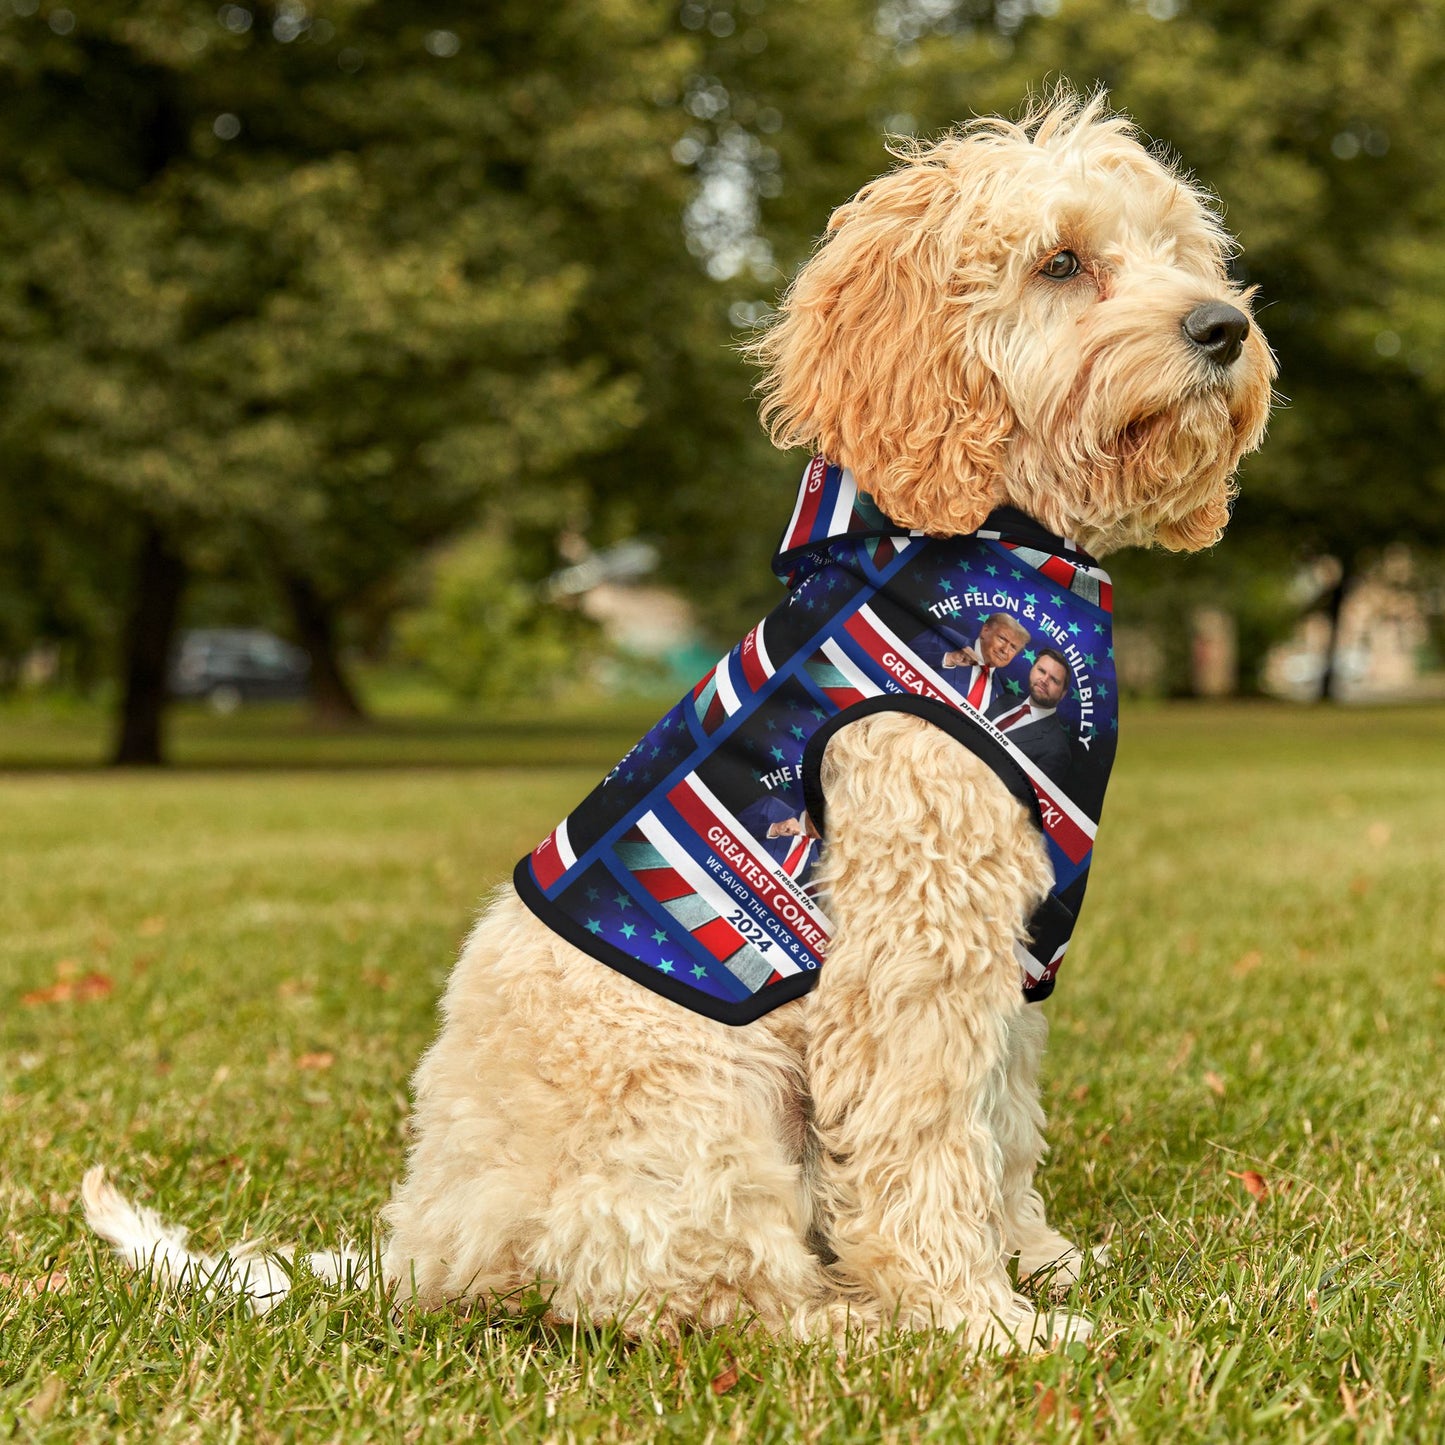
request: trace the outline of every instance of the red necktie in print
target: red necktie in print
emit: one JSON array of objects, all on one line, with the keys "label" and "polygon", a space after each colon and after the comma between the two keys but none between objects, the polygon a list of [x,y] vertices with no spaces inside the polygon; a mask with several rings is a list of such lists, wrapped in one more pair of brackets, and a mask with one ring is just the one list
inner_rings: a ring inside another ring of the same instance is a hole
[{"label": "red necktie in print", "polygon": [[997,719],[995,725],[1002,731],[1007,732],[1010,728],[1023,719],[1030,713],[1030,705],[1026,703]]},{"label": "red necktie in print", "polygon": [[975,670],[975,677],[970,687],[966,700],[969,705],[977,710],[982,710],[987,692],[990,673],[990,669],[979,664]]},{"label": "red necktie in print", "polygon": [[788,877],[797,877],[804,867],[814,840],[806,835],[800,835],[794,839],[783,861],[783,868]]}]

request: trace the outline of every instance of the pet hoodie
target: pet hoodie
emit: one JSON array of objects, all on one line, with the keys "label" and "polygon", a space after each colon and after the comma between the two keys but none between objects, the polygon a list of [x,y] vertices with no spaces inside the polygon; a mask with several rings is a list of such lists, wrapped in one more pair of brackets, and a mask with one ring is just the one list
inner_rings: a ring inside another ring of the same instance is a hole
[{"label": "pet hoodie", "polygon": [[[1117,722],[1109,578],[1085,553],[1012,508],[999,508],[974,534],[935,539],[890,523],[847,470],[815,457],[805,471],[794,511],[773,566],[788,595],[637,743],[587,798],[516,866],[515,883],[522,899],[547,925],[580,949],[671,1000],[725,1023],[743,1025],[812,988],[825,962],[832,925],[810,880],[827,827],[819,770],[826,742],[842,726],[881,709],[908,712],[941,728],[991,766],[1044,833],[1056,880],[1017,951],[1025,997],[1036,1002],[1051,993],[1083,896],[1099,812],[1115,750]],[[967,657],[985,623],[1003,616],[1028,635],[1009,664],[988,670]],[[1029,672],[1045,647],[1068,668],[1067,692],[1054,711],[1029,708]]]}]

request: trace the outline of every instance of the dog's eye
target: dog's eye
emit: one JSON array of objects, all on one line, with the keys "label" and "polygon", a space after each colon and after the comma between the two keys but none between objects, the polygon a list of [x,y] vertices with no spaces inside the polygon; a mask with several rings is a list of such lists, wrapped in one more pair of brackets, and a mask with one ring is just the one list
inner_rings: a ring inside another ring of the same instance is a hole
[{"label": "dog's eye", "polygon": [[1081,265],[1077,256],[1070,250],[1061,250],[1047,259],[1040,268],[1040,273],[1050,279],[1059,280],[1068,280],[1080,272]]}]

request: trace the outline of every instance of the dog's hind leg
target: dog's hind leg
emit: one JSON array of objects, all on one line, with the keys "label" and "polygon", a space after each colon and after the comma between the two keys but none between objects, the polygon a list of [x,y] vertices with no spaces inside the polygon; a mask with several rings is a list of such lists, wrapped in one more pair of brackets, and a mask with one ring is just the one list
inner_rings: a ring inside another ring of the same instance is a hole
[{"label": "dog's hind leg", "polygon": [[[585,1151],[576,1170],[561,1178],[526,1252],[536,1276],[557,1282],[551,1305],[557,1318],[614,1318],[632,1333],[674,1336],[685,1326],[716,1327],[750,1319],[773,1334],[788,1331],[800,1302],[824,1298],[823,1268],[806,1245],[807,1203],[799,1169],[753,1121],[715,1119],[699,1129],[692,1120],[659,1111],[647,1125],[576,1136]],[[721,1093],[691,1071],[679,1069],[671,1080],[683,1087],[697,1086],[714,1105]],[[748,1101],[748,1091],[724,1088],[740,1106]]]},{"label": "dog's hind leg", "polygon": [[577,1024],[587,1031],[589,1047],[549,1061],[581,1104],[554,1176],[552,1191],[525,1253],[535,1274],[558,1282],[552,1305],[557,1317],[616,1317],[629,1331],[674,1336],[683,1325],[718,1326],[748,1319],[775,1334],[786,1331],[800,1302],[824,1295],[823,1268],[808,1246],[810,1196],[804,1181],[801,1054],[777,1018],[733,1030],[641,993],[635,984],[611,975],[599,980],[589,959],[592,1018]]},{"label": "dog's hind leg", "polygon": [[685,1323],[716,1325],[749,1315],[770,1329],[784,1330],[800,1301],[823,1293],[822,1268],[807,1246],[810,1195],[803,1179],[804,1128],[800,1004],[790,1004],[746,1029],[729,1028],[667,1001],[582,954],[547,929],[506,889],[477,928],[447,988],[444,1029],[417,1071],[410,1170],[385,1213],[392,1231],[384,1267],[403,1297],[431,1305],[447,1298],[506,1299],[535,1288],[549,1298],[556,1319],[620,1320],[628,1331],[674,1333]]},{"label": "dog's hind leg", "polygon": [[1086,1335],[1088,1322],[1069,1316],[1036,1316],[1034,1304],[1014,1294],[1006,1270],[1005,1161],[995,1124],[1007,1069],[1010,1030],[1023,1005],[1013,942],[1051,880],[1043,845],[1025,812],[980,760],[945,734],[915,717],[880,713],[841,730],[828,747],[822,779],[828,805],[828,843],[823,879],[835,931],[828,962],[810,1002],[809,1074],[818,1143],[819,1204],[837,1274],[872,1305],[910,1327],[966,1327],[971,1340],[987,1346],[1035,1345]]}]

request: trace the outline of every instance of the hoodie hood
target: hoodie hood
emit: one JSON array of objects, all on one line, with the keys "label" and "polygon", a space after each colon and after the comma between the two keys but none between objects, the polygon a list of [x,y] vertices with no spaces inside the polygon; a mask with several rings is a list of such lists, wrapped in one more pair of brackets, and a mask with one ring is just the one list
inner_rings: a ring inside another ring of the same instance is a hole
[{"label": "hoodie hood", "polygon": [[[772,571],[791,588],[828,561],[846,561],[847,554],[861,548],[874,558],[879,540],[924,537],[922,530],[906,528],[890,520],[857,481],[851,469],[832,464],[819,455],[809,462],[801,480],[795,505],[772,564]],[[976,536],[989,540],[1000,540],[1026,552],[1023,558],[1036,566],[1046,557],[1069,557],[1091,570],[1098,570],[1093,558],[1069,539],[1053,534],[1027,514],[1009,505],[993,510]],[[1060,575],[1051,579],[1067,585],[1070,579]]]}]

